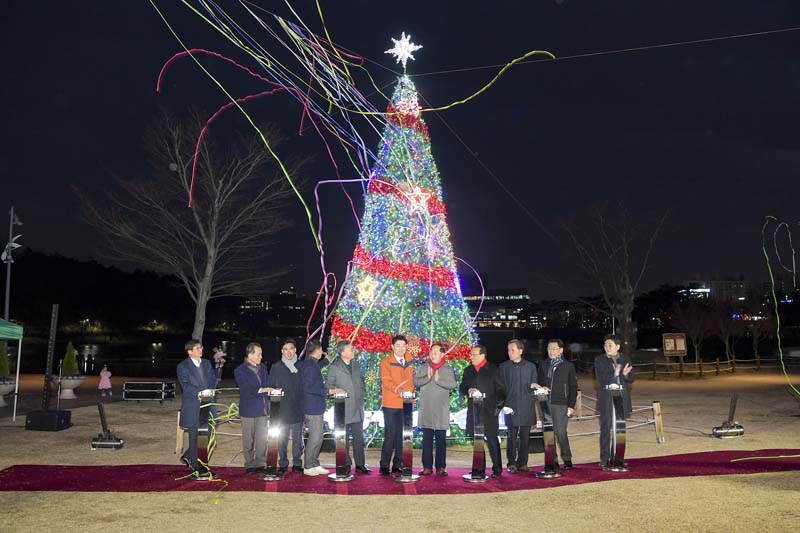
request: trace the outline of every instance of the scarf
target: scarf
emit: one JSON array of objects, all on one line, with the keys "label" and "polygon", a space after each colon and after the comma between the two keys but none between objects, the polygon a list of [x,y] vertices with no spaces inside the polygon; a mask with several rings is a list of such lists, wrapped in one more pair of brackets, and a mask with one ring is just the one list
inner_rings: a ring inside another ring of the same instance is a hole
[{"label": "scarf", "polygon": [[288,368],[292,374],[297,373],[298,371],[294,364],[298,363],[296,358],[290,359],[288,359],[282,356],[281,358],[283,362]]},{"label": "scarf", "polygon": [[555,371],[558,365],[560,365],[563,361],[562,356],[561,358],[560,356],[556,358],[551,360],[550,364],[550,368],[548,370],[548,379],[552,382]]},{"label": "scarf", "polygon": [[440,362],[438,364],[429,359],[428,363],[433,370],[437,371],[446,364],[446,361],[443,357]]},{"label": "scarf", "polygon": [[473,365],[476,371],[476,372],[481,370],[486,364],[487,363],[487,359],[484,359],[482,362],[477,365]]}]

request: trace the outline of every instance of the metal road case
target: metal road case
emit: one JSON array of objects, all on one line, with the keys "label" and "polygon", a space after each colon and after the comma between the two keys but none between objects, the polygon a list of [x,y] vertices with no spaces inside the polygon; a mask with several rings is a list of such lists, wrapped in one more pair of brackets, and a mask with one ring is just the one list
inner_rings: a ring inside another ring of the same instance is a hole
[{"label": "metal road case", "polygon": [[134,401],[148,400],[153,401],[174,400],[175,396],[175,382],[171,381],[137,382],[129,382],[125,381],[123,388],[123,399],[127,401]]}]

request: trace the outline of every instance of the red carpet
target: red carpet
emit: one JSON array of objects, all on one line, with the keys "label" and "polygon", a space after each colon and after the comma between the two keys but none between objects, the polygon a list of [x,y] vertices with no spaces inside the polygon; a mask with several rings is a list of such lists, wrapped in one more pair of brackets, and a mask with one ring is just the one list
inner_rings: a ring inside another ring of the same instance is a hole
[{"label": "red carpet", "polygon": [[[286,492],[354,495],[387,494],[463,494],[535,489],[622,479],[652,479],[674,477],[762,473],[800,470],[800,457],[774,457],[800,454],[799,449],[767,449],[765,450],[705,452],[628,460],[630,472],[615,474],[601,471],[596,463],[577,466],[560,478],[548,480],[537,479],[533,474],[509,474],[504,471],[502,478],[479,484],[466,483],[460,477],[467,469],[449,469],[450,476],[444,478],[435,476],[424,477],[415,483],[399,483],[377,473],[377,469],[370,475],[359,475],[350,483],[333,483],[323,476],[311,477],[298,473],[288,474],[285,480],[278,482],[264,482],[251,475],[246,475],[241,467],[214,468],[214,474],[230,483],[224,491]],[[218,483],[174,479],[188,473],[184,467],[169,465],[84,466],[16,465],[0,471],[0,491],[69,491],[114,492],[216,491],[222,487]]]}]

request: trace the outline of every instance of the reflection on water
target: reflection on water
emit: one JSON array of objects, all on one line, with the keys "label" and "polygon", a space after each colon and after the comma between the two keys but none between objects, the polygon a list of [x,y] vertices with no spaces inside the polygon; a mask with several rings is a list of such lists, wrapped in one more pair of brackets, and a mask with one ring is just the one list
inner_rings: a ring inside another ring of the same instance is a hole
[{"label": "reflection on water", "polygon": [[[80,343],[79,339],[75,344],[79,368],[84,375],[97,375],[105,364],[113,375],[135,377],[175,377],[176,367],[187,355],[184,350],[184,338],[164,338],[153,343],[147,340],[123,339],[113,339],[107,342]],[[223,369],[223,377],[232,378],[234,367],[241,363],[244,354],[239,352],[244,350],[247,342],[216,340],[204,342],[204,357],[212,361],[213,354],[212,348],[216,346],[226,352],[227,361]],[[47,359],[47,342],[38,341],[23,345],[21,371],[25,373],[44,373]],[[69,339],[61,338],[56,342],[52,367],[56,373],[60,362],[66,352],[66,344]],[[277,349],[267,349],[275,352],[272,358],[265,352],[265,363],[280,357]],[[278,342],[270,339],[262,344],[270,347]]]}]

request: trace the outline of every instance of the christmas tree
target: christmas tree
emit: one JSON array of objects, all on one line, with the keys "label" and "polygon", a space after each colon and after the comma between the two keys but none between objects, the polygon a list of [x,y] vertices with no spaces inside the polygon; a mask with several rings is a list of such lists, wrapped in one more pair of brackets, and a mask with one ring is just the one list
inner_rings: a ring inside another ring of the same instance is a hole
[{"label": "christmas tree", "polygon": [[[391,349],[391,337],[399,332],[408,336],[408,349],[416,357],[426,357],[432,343],[442,343],[448,351],[446,358],[457,367],[458,376],[468,362],[470,347],[476,340],[470,317],[461,293],[447,222],[439,173],[432,155],[428,129],[421,116],[417,91],[412,81],[405,75],[399,79],[386,113],[387,123],[366,191],[362,230],[353,256],[350,270],[332,320],[330,346],[343,338],[353,341],[367,381],[367,410],[380,408],[379,362]],[[458,399],[451,400],[454,408]]]}]

